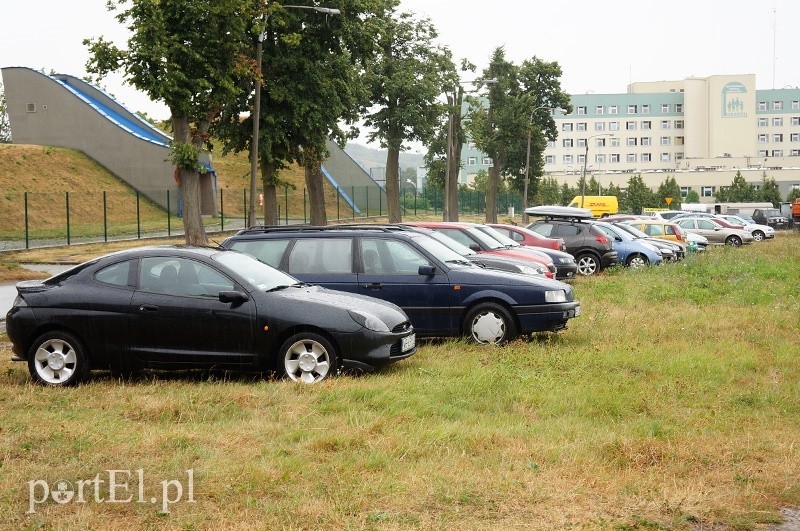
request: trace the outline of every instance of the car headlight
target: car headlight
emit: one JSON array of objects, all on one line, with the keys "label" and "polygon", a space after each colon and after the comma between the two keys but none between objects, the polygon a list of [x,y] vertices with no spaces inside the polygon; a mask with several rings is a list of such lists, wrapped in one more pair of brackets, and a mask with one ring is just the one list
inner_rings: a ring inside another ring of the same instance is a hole
[{"label": "car headlight", "polygon": [[545,292],[545,298],[546,302],[551,303],[555,303],[566,302],[566,294],[564,290],[553,290]]},{"label": "car headlight", "polygon": [[519,266],[520,270],[520,273],[540,276],[545,275],[544,271],[542,268],[534,266]]},{"label": "car headlight", "polygon": [[390,331],[387,325],[380,319],[372,314],[356,310],[347,310],[353,320],[363,327],[376,332],[388,332]]}]

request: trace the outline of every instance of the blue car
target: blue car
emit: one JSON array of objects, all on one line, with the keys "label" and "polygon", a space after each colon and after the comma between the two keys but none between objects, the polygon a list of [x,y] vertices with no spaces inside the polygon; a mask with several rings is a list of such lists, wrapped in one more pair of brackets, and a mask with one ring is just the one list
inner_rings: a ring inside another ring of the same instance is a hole
[{"label": "blue car", "polygon": [[574,298],[572,287],[559,281],[480,267],[426,234],[384,226],[369,225],[316,227],[256,227],[244,230],[223,242],[223,247],[246,253],[305,282],[347,292],[372,296],[396,304],[407,313],[417,334],[421,336],[467,336],[480,343],[500,343],[512,340],[518,335],[542,331],[557,331],[566,327],[568,320],[580,314],[580,305]]},{"label": "blue car", "polygon": [[593,224],[605,233],[612,240],[614,249],[618,254],[618,262],[627,267],[642,267],[648,265],[657,265],[662,263],[663,259],[661,251],[653,245],[646,242],[637,240],[632,234],[612,224],[603,222],[597,222]]}]

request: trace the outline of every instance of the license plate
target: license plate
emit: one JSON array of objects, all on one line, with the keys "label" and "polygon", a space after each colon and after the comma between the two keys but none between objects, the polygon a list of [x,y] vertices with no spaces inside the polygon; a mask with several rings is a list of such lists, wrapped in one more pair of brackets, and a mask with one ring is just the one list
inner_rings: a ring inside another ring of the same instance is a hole
[{"label": "license plate", "polygon": [[415,346],[415,333],[408,336],[403,338],[402,337],[401,348],[401,352],[405,352],[414,348]]}]

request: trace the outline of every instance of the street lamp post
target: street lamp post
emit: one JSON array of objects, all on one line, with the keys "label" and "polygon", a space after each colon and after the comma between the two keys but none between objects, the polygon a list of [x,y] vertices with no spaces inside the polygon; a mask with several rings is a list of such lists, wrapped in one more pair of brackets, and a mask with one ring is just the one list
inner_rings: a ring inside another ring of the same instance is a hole
[{"label": "street lamp post", "polygon": [[[266,37],[266,25],[269,18],[269,12],[263,16],[263,27],[261,28],[257,37],[256,52],[256,71],[255,88],[253,108],[253,127],[251,143],[251,160],[250,193],[248,213],[249,218],[247,225],[251,227],[255,225],[256,220],[255,209],[256,202],[255,198],[258,169],[258,157],[261,90],[263,82],[261,76],[263,41]],[[340,9],[313,6],[283,5],[281,8],[304,9],[310,10],[327,15],[336,15],[340,14]]]},{"label": "street lamp post", "polygon": [[526,212],[528,205],[529,172],[530,166],[531,138],[532,134],[532,124],[535,113],[540,110],[548,110],[552,111],[554,107],[544,106],[538,106],[531,111],[528,123],[527,141],[526,158],[523,191],[522,223],[527,224],[528,220],[528,216]]},{"label": "street lamp post", "polygon": [[593,135],[586,139],[584,159],[582,174],[581,185],[581,199],[580,208],[584,208],[585,196],[586,174],[588,158],[589,145],[591,139],[599,137],[613,137],[613,134],[609,133],[605,133],[601,134]]}]

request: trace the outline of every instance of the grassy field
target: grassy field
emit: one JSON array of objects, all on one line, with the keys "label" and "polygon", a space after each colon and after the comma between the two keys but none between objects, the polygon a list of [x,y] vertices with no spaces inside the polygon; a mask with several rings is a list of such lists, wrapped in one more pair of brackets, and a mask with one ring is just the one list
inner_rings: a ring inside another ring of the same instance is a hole
[{"label": "grassy field", "polygon": [[[119,382],[103,371],[76,389],[45,389],[31,384],[25,366],[9,362],[10,350],[0,348],[0,457],[0,528],[229,529],[753,529],[779,521],[779,508],[800,506],[800,367],[797,357],[800,307],[800,235],[796,233],[741,249],[719,248],[680,263],[639,271],[620,270],[573,282],[584,313],[565,331],[490,349],[459,341],[424,343],[416,356],[374,375],[338,377],[311,387],[245,375],[194,373],[171,375],[149,373],[137,381]],[[71,484],[101,478],[97,502],[90,483],[83,503],[49,501],[31,506],[29,490],[34,484],[34,500],[44,499],[44,487],[63,479]],[[131,477],[118,473],[116,493],[108,491],[110,469],[131,471]],[[164,485],[169,500],[177,500],[177,481],[183,486],[182,498],[161,511]],[[108,503],[112,494],[131,503]]]}]

